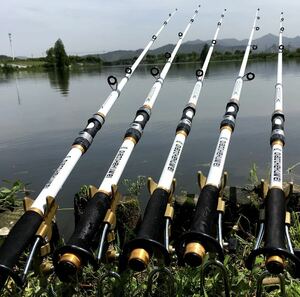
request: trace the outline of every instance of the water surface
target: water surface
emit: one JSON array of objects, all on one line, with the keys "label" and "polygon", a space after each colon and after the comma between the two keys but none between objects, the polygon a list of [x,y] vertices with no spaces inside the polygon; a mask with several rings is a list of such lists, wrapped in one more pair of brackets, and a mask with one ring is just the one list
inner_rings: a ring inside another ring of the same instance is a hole
[{"label": "water surface", "polygon": [[[124,67],[113,67],[86,71],[63,73],[29,73],[23,72],[16,75],[1,76],[0,83],[1,114],[0,121],[1,130],[0,147],[0,179],[20,179],[29,183],[34,198],[45,184],[69,150],[71,144],[90,116],[98,110],[110,92],[106,79],[111,73],[120,79],[124,73]],[[274,107],[274,87],[276,80],[276,61],[270,62],[249,62],[247,70],[256,73],[256,80],[244,84],[240,104],[240,110],[225,166],[229,174],[229,184],[234,185],[243,185],[248,183],[249,170],[254,162],[258,165],[258,177],[267,177],[270,166],[270,152],[269,141],[271,126],[270,118]],[[231,95],[234,82],[241,62],[211,63],[199,101],[191,132],[185,146],[177,172],[177,193],[183,190],[190,192],[197,192],[197,171],[201,170],[207,174],[219,133],[219,124],[223,116],[226,104]],[[123,174],[123,178],[135,178],[139,175],[150,176],[158,180],[173,140],[176,126],[195,82],[195,70],[200,66],[195,64],[172,65],[172,67],[154,107],[151,119],[148,123],[143,136],[136,148]],[[150,73],[150,67],[140,66],[132,77],[119,99],[110,112],[104,125],[87,154],[83,156],[58,196],[59,207],[72,207],[74,194],[82,184],[92,184],[99,186],[121,143],[128,125],[133,119],[136,111],[143,103],[154,81]],[[284,109],[286,116],[286,146],[284,152],[284,170],[300,161],[299,123],[300,107],[299,101],[300,65],[297,61],[284,62]],[[73,228],[66,224],[66,218],[72,218],[72,213],[65,212],[59,216],[66,234]],[[142,195],[141,199],[143,206],[149,197]]]}]

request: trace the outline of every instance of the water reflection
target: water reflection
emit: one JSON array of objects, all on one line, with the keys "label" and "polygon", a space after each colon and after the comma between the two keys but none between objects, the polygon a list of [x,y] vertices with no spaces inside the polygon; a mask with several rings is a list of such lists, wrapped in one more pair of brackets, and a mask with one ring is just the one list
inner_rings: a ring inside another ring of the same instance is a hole
[{"label": "water reflection", "polygon": [[70,74],[69,69],[55,69],[57,70],[50,71],[49,70],[48,75],[51,87],[57,90],[58,89],[63,96],[66,97],[68,96],[69,92],[69,86]]}]

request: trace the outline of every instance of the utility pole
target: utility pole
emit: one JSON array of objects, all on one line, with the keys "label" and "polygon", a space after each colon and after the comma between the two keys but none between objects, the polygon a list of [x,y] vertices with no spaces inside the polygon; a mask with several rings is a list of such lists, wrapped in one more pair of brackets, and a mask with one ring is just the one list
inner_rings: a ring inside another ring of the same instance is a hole
[{"label": "utility pole", "polygon": [[14,51],[12,41],[12,34],[10,33],[8,33],[10,45],[11,53],[13,62],[15,58],[14,54]]}]

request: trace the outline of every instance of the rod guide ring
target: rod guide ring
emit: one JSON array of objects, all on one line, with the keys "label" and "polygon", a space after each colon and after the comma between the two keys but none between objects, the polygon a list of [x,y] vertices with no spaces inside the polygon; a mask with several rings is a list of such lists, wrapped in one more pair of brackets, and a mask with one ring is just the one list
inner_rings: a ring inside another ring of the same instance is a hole
[{"label": "rod guide ring", "polygon": [[260,16],[257,16],[257,20],[260,20]]},{"label": "rod guide ring", "polygon": [[284,18],[281,18],[281,21],[284,21]]},{"label": "rod guide ring", "polygon": [[117,83],[117,78],[115,76],[111,75],[109,77],[108,75],[107,81],[110,86],[115,86]]},{"label": "rod guide ring", "polygon": [[254,79],[255,78],[255,74],[252,72],[248,72],[245,76],[246,80],[250,81]]},{"label": "rod guide ring", "polygon": [[280,30],[282,33],[284,31],[284,27],[281,27]]},{"label": "rod guide ring", "polygon": [[197,78],[202,77],[204,72],[203,71],[202,69],[197,69],[196,72],[196,76]]},{"label": "rod guide ring", "polygon": [[162,24],[167,25],[167,21],[163,21],[165,22]]},{"label": "rod guide ring", "polygon": [[224,16],[224,14],[221,14],[222,19]]},{"label": "rod guide ring", "polygon": [[218,21],[217,26],[221,26],[221,22],[219,22]]},{"label": "rod guide ring", "polygon": [[158,67],[152,67],[150,71],[152,76],[157,77],[159,75],[160,71]]},{"label": "rod guide ring", "polygon": [[[171,17],[171,13],[169,13],[169,17]],[[176,10],[177,12],[177,9]]]},{"label": "rod guide ring", "polygon": [[212,40],[212,44],[214,44],[214,45],[218,42],[215,40],[216,39]]},{"label": "rod guide ring", "polygon": [[178,34],[179,37],[182,37],[183,35],[182,31],[181,33],[180,31]]},{"label": "rod guide ring", "polygon": [[256,31],[260,30],[260,27],[257,26],[255,29],[256,29]]},{"label": "rod guide ring", "polygon": [[279,45],[279,50],[284,50],[284,45],[280,44],[282,45]]},{"label": "rod guide ring", "polygon": [[127,74],[131,74],[132,72],[132,71],[131,67],[126,67],[125,70],[126,75]]},{"label": "rod guide ring", "polygon": [[253,50],[257,50],[258,46],[256,45],[252,45],[252,48]]},{"label": "rod guide ring", "polygon": [[152,40],[156,40],[157,38],[156,34],[155,36],[154,34],[152,37]]},{"label": "rod guide ring", "polygon": [[165,54],[165,58],[168,59],[171,57],[171,53],[170,52],[166,52]]}]

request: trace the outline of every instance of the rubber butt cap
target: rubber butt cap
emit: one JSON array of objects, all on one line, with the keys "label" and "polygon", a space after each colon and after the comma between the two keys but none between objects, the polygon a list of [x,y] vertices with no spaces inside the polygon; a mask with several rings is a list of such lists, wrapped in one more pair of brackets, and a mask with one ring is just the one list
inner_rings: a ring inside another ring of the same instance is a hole
[{"label": "rubber butt cap", "polygon": [[75,279],[76,279],[80,266],[80,260],[76,255],[70,254],[67,253],[62,256],[56,268],[56,273],[61,281],[66,282],[70,282]]},{"label": "rubber butt cap", "polygon": [[186,249],[184,255],[184,260],[189,266],[194,267],[200,266],[202,264],[204,256],[205,256],[205,250],[203,246],[200,243],[194,242],[187,244]]},{"label": "rubber butt cap", "polygon": [[284,269],[284,262],[282,258],[278,256],[270,256],[266,261],[266,267],[268,271],[272,274],[279,275],[277,274],[283,273]]},{"label": "rubber butt cap", "polygon": [[144,270],[145,270],[149,263],[150,259],[149,253],[146,250],[142,249],[136,249],[131,252],[128,262],[129,266],[132,270],[140,272]]}]

